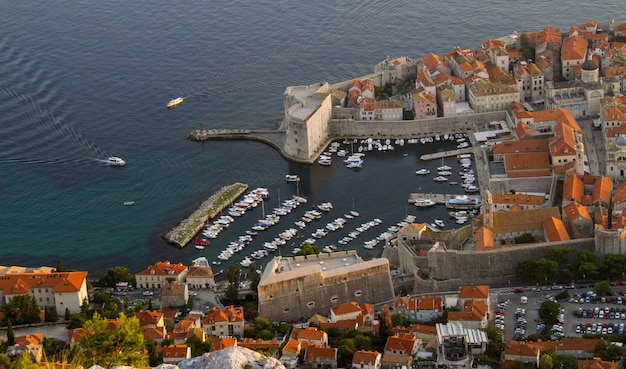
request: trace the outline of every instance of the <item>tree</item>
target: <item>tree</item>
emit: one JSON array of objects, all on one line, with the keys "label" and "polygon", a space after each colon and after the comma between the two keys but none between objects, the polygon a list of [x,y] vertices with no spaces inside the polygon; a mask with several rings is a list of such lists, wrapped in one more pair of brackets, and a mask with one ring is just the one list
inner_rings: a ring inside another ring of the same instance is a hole
[{"label": "tree", "polygon": [[55,272],[65,272],[66,270],[63,265],[62,261],[60,259],[57,261],[57,265],[55,269]]},{"label": "tree", "polygon": [[0,368],[11,368],[11,361],[9,357],[5,354],[4,353],[0,353]]},{"label": "tree", "polygon": [[623,355],[623,349],[616,345],[603,339],[601,339],[596,345],[594,349],[594,357],[598,357],[602,360],[607,361],[618,361]]},{"label": "tree", "polygon": [[604,275],[611,280],[616,280],[621,279],[624,273],[626,273],[626,255],[618,254],[607,254],[602,261],[602,270]]},{"label": "tree", "polygon": [[71,316],[69,308],[67,308],[65,309],[65,313],[64,320],[66,321],[70,320]]},{"label": "tree", "polygon": [[300,250],[295,254],[299,256],[314,255],[319,254],[319,247],[315,245],[306,242],[301,245]]},{"label": "tree", "polygon": [[539,309],[539,316],[546,324],[546,326],[551,327],[558,319],[560,312],[560,308],[557,303],[550,300],[545,300],[541,305]]},{"label": "tree", "polygon": [[558,267],[562,267],[566,264],[568,255],[570,250],[565,248],[556,248],[548,250],[548,251],[545,257],[546,259],[555,261],[560,266]]},{"label": "tree", "polygon": [[117,324],[113,329],[109,329],[109,321],[96,312],[91,320],[86,321],[83,325],[84,334],[80,338],[79,344],[84,356],[88,359],[90,363],[97,364],[103,367],[122,366],[133,366],[137,368],[141,368],[147,366],[148,362],[148,357],[142,353],[145,346],[145,340],[140,330],[140,323],[136,317],[127,318],[122,312],[117,320]]},{"label": "tree", "polygon": [[547,353],[543,353],[540,358],[539,369],[553,369],[553,359],[551,355]]},{"label": "tree", "polygon": [[15,336],[12,324],[11,319],[8,319],[7,330],[7,342],[8,346],[12,346],[15,345]]},{"label": "tree", "polygon": [[390,309],[388,305],[385,305],[382,307],[380,319],[379,334],[382,340],[386,343],[387,338],[392,335],[392,318]]},{"label": "tree", "polygon": [[114,266],[116,267],[109,268],[105,274],[99,279],[98,284],[102,286],[110,287],[114,287],[118,282],[128,282],[134,285],[135,281],[135,278],[133,274],[131,274],[128,268],[123,266]]},{"label": "tree", "polygon": [[10,319],[17,325],[36,323],[40,323],[40,310],[34,295],[28,294],[14,296],[8,303],[2,306],[1,310],[5,315],[5,320]]},{"label": "tree", "polygon": [[555,355],[553,358],[553,366],[554,368],[565,369],[578,369],[578,360],[575,356],[571,355]]},{"label": "tree", "polygon": [[410,324],[409,319],[403,315],[399,314],[395,313],[397,314],[392,314],[392,326],[395,327],[399,326],[408,327]]},{"label": "tree", "polygon": [[593,291],[599,296],[604,296],[611,295],[611,286],[609,282],[607,281],[600,281],[595,284],[594,287]]}]

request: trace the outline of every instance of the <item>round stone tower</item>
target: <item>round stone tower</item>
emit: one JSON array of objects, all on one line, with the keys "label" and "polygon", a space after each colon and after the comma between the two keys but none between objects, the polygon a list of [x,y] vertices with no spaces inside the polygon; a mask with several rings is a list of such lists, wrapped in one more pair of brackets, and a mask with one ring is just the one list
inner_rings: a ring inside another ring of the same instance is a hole
[{"label": "round stone tower", "polygon": [[582,66],[581,77],[582,81],[586,83],[593,82],[599,82],[599,68],[596,62],[592,60],[591,55],[589,55],[587,59]]}]

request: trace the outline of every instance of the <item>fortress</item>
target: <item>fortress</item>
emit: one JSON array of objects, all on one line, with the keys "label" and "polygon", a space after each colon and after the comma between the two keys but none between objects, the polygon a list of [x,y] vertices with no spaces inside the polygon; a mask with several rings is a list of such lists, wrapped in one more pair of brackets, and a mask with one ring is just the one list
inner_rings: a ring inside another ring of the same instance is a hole
[{"label": "fortress", "polygon": [[274,321],[287,321],[310,317],[315,314],[328,315],[332,307],[344,302],[371,303],[393,300],[394,296],[388,260],[383,258],[364,261],[357,255],[356,250],[304,256],[288,257],[274,257],[266,266],[257,289],[259,301],[258,306],[259,315]]}]

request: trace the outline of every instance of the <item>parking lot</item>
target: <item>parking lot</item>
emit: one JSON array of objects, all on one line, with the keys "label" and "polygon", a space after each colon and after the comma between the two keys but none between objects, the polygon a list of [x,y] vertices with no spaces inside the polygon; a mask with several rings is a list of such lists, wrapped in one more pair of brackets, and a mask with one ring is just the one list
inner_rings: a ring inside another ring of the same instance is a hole
[{"label": "parking lot", "polygon": [[[504,329],[504,340],[515,340],[516,334],[526,336],[537,333],[547,334],[555,338],[562,337],[582,337],[583,333],[608,335],[624,333],[626,324],[626,295],[626,286],[612,286],[613,296],[609,297],[599,297],[594,294],[591,287],[581,288],[568,288],[557,286],[558,288],[545,287],[519,288],[516,294],[515,290],[501,292],[495,305],[492,323]],[[538,310],[542,302],[548,299],[553,300],[555,296],[565,289],[571,297],[566,300],[557,301],[561,307],[562,319],[560,327],[555,328],[542,326],[539,319]]]}]

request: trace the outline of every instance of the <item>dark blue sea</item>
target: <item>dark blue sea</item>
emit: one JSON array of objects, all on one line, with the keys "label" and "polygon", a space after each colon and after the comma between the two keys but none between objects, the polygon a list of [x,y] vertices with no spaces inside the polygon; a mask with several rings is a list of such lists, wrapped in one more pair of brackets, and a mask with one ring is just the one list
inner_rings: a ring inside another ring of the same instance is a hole
[{"label": "dark blue sea", "polygon": [[[455,143],[397,146],[392,152],[368,153],[361,171],[351,171],[336,161],[331,168],[285,162],[276,151],[264,144],[246,141],[190,142],[186,136],[202,123],[205,128],[274,128],[283,115],[283,92],[287,86],[351,79],[372,72],[374,65],[387,56],[421,57],[430,52],[443,53],[454,46],[473,47],[490,38],[552,26],[565,28],[595,19],[601,22],[623,16],[623,1],[517,1],[511,4],[493,0],[470,2],[457,0],[442,2],[397,0],[345,2],[329,1],[188,1],[175,3],[159,1],[95,1],[74,0],[49,2],[7,1],[0,3],[0,231],[0,265],[54,265],[60,259],[67,268],[88,270],[93,277],[116,265],[126,265],[133,273],[160,259],[187,263],[198,255],[213,259],[227,244],[250,227],[259,216],[258,209],[242,217],[202,252],[192,246],[180,250],[166,244],[160,237],[220,187],[236,182],[269,189],[272,196],[265,203],[269,209],[296,192],[295,184],[284,181],[284,174],[297,174],[302,178],[300,190],[310,201],[248,247],[250,252],[289,226],[310,206],[330,200],[335,209],[303,233],[307,236],[318,227],[354,208],[362,216],[349,222],[345,231],[376,217],[384,222],[362,238],[364,242],[411,213],[426,223],[447,216],[444,208],[420,210],[406,204],[411,192],[460,192],[459,188],[414,175],[417,168],[441,164],[419,162],[419,154],[453,147]],[[355,241],[345,248],[357,248],[364,257],[378,257],[381,249],[363,250],[363,243]],[[115,168],[101,162],[112,154],[126,159],[127,167]],[[167,101],[182,95],[188,99],[176,109],[165,109]],[[332,243],[345,235],[340,232],[317,241],[320,246]],[[135,206],[123,206],[123,202],[133,200]]]}]

